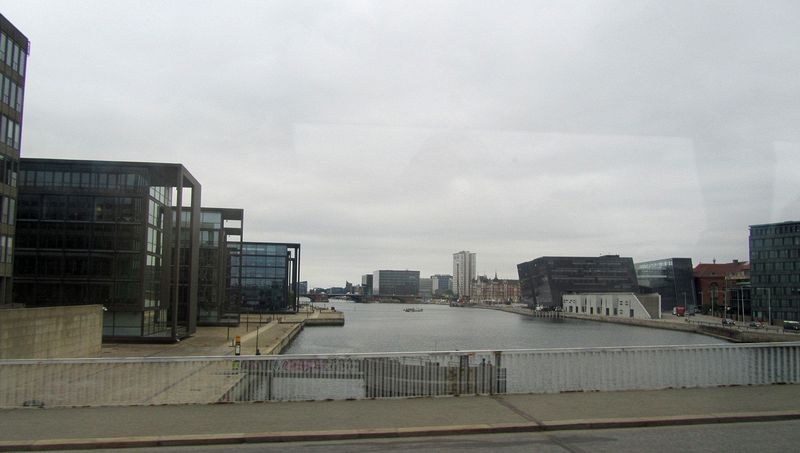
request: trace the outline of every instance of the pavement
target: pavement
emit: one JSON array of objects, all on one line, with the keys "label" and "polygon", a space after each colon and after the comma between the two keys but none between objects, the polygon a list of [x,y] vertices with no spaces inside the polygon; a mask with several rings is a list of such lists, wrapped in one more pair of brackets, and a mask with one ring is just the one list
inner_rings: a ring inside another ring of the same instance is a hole
[{"label": "pavement", "polygon": [[234,355],[233,341],[237,335],[241,338],[241,355],[254,355],[257,349],[266,354],[279,348],[293,330],[306,319],[338,319],[343,317],[342,312],[333,312],[318,309],[310,312],[302,311],[296,314],[263,315],[253,314],[242,314],[240,325],[229,327],[214,327],[204,326],[198,327],[196,333],[180,342],[167,344],[107,343],[102,344],[101,357],[165,357]]},{"label": "pavement", "polygon": [[143,447],[174,445],[207,445],[252,442],[277,442],[523,432],[765,421],[800,419],[800,385],[757,386],[613,392],[582,392],[555,394],[475,396],[369,400],[115,407],[51,408],[25,408],[0,410],[0,451]]}]

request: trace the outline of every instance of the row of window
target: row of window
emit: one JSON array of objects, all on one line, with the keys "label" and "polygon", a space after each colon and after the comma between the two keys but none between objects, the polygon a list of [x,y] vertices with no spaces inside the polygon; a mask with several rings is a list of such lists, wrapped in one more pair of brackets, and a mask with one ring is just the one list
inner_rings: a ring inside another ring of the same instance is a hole
[{"label": "row of window", "polygon": [[0,32],[0,61],[2,61],[9,66],[21,76],[25,77],[27,55],[24,49],[15,43],[6,33]]},{"label": "row of window", "polygon": [[14,225],[16,218],[16,200],[12,198],[5,196],[0,196],[0,224],[5,224]]},{"label": "row of window", "polygon": [[4,74],[0,74],[0,91],[2,94],[2,102],[18,112],[22,112],[23,96],[23,89],[10,78]]},{"label": "row of window", "polygon": [[785,225],[771,225],[755,227],[751,227],[751,236],[772,236],[776,234],[787,234],[800,232],[800,223],[793,223]]},{"label": "row of window", "polygon": [[17,150],[20,150],[21,128],[20,124],[4,115],[0,115],[0,142],[12,147]]},{"label": "row of window", "polygon": [[253,288],[261,288],[259,289],[272,288],[283,289],[286,284],[286,280],[281,278],[273,279],[244,278],[243,278],[242,278],[240,283],[238,279],[234,280],[232,279],[230,283],[230,287]]},{"label": "row of window", "polygon": [[[243,255],[263,255],[282,256],[286,256],[288,247],[285,245],[273,245],[253,243],[244,243],[241,247]],[[237,249],[239,248],[238,244],[231,247],[233,249]]]},{"label": "row of window", "polygon": [[0,154],[0,183],[9,185],[16,188],[17,182],[18,162],[10,157]]},{"label": "row of window", "polygon": [[139,252],[142,245],[142,236],[141,228],[137,225],[75,223],[55,223],[24,224],[17,229],[18,248],[23,249],[92,250],[124,251]]},{"label": "row of window", "polygon": [[787,245],[800,245],[800,236],[793,236],[789,237],[778,238],[756,239],[752,239],[752,246],[757,248]]},{"label": "row of window", "polygon": [[751,250],[750,255],[751,261],[762,259],[774,259],[781,258],[785,259],[790,258],[796,258],[800,255],[800,251],[797,249],[765,250]]},{"label": "row of window", "polygon": [[56,189],[65,188],[86,188],[108,190],[129,190],[147,186],[146,178],[140,174],[132,173],[120,173],[61,171],[21,170],[20,175],[20,185],[28,187],[40,187]]},{"label": "row of window", "polygon": [[0,235],[0,263],[12,263],[13,259],[14,247],[14,237],[10,236]]},{"label": "row of window", "polygon": [[286,272],[286,268],[244,268],[240,269],[232,266],[230,274],[232,278],[242,277],[247,278],[271,279],[284,277]]},{"label": "row of window", "polygon": [[48,276],[53,277],[72,276],[110,278],[134,280],[139,279],[139,274],[141,255],[137,254],[106,254],[80,255],[69,255],[53,254],[35,256],[22,253],[17,256],[14,269],[16,277],[33,276]]},{"label": "row of window", "polygon": [[143,216],[143,199],[135,197],[102,197],[80,196],[50,195],[23,194],[19,196],[18,220],[61,220],[105,222],[139,222]]},{"label": "row of window", "polygon": [[800,282],[800,275],[794,273],[792,274],[781,274],[759,275],[755,275],[751,276],[751,280],[753,284],[776,283],[796,283]]},{"label": "row of window", "polygon": [[757,262],[752,264],[752,268],[754,272],[769,271],[800,271],[800,261],[780,261],[776,262]]},{"label": "row of window", "polygon": [[[277,267],[282,268],[286,267],[286,256],[255,256],[245,255],[240,258],[241,266],[246,267]],[[239,262],[239,258],[233,260]]]},{"label": "row of window", "polygon": [[162,204],[167,205],[171,205],[172,191],[170,188],[157,186],[151,186],[149,191],[150,196]]},{"label": "row of window", "polygon": [[33,306],[43,306],[89,304],[99,304],[111,308],[118,306],[138,307],[139,284],[132,282],[74,282],[38,282],[15,281],[14,288],[15,302]]},{"label": "row of window", "polygon": [[163,254],[163,232],[156,229],[152,227],[147,227],[147,252],[154,254],[159,256]]}]

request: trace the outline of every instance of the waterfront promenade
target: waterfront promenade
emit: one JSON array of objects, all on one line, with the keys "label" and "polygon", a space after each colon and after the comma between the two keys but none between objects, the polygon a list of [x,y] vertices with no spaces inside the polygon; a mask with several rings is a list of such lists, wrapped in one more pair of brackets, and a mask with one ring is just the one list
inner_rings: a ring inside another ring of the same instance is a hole
[{"label": "waterfront promenade", "polygon": [[343,325],[345,321],[343,312],[337,311],[314,309],[293,314],[260,315],[256,314],[242,314],[240,325],[233,327],[199,327],[194,335],[177,343],[162,344],[108,343],[102,346],[101,357],[161,357],[234,355],[233,342],[236,336],[241,337],[241,355],[254,355],[257,348],[264,355],[281,353],[304,327],[336,325]]},{"label": "waterfront promenade", "polygon": [[800,418],[800,385],[774,385],[649,391],[591,392],[370,400],[163,406],[21,409],[0,409],[0,451],[97,448],[174,445],[200,445],[249,442],[272,442],[449,435],[458,434],[549,431],[783,420]]},{"label": "waterfront promenade", "polygon": [[618,316],[606,316],[561,312],[536,312],[528,307],[501,305],[485,305],[479,304],[472,307],[503,311],[531,317],[559,317],[651,328],[689,332],[710,336],[734,342],[746,343],[763,342],[783,342],[800,340],[800,334],[789,332],[785,332],[778,326],[768,326],[757,328],[747,327],[744,322],[731,326],[723,326],[720,318],[704,315],[697,315],[685,317],[664,313],[661,319],[641,319]]}]

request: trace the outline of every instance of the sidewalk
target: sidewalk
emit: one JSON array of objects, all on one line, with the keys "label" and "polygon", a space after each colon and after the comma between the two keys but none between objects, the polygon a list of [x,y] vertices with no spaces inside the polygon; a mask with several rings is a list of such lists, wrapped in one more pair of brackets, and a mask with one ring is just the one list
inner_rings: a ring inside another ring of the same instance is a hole
[{"label": "sidewalk", "polygon": [[643,391],[452,397],[405,399],[166,406],[31,409],[0,409],[0,452],[36,449],[107,448],[127,446],[192,445],[246,442],[296,441],[408,436],[670,425],[748,421],[764,421],[800,418],[800,385],[765,386]]}]

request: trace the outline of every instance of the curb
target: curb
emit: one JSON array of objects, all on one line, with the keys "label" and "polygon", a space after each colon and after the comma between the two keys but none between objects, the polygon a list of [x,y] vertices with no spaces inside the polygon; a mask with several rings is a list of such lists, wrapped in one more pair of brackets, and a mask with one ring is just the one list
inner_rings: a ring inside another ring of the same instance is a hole
[{"label": "curb", "polygon": [[687,416],[671,416],[628,418],[560,420],[537,423],[531,422],[521,423],[460,425],[429,427],[390,428],[292,432],[202,434],[80,439],[56,439],[25,441],[0,441],[0,452],[13,451],[41,451],[52,450],[118,448],[174,446],[211,445],[246,443],[321,441],[436,436],[525,432],[544,432],[624,428],[690,425],[724,423],[762,422],[800,419],[800,411],[775,411],[769,412],[714,414]]}]

